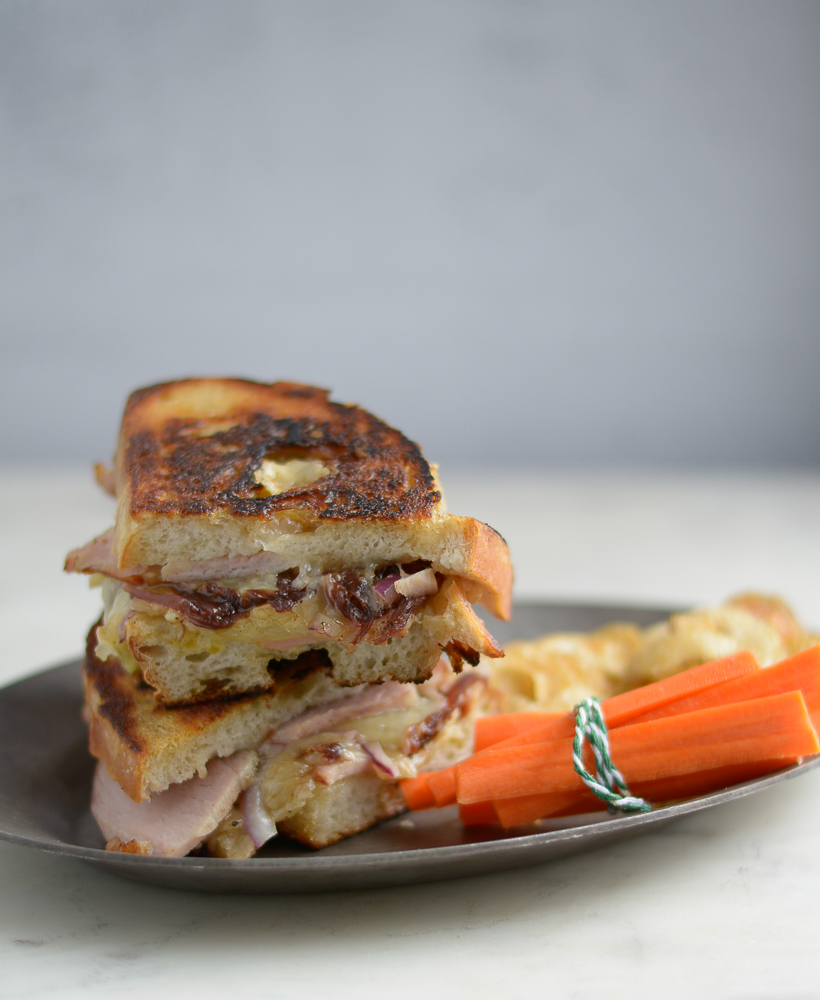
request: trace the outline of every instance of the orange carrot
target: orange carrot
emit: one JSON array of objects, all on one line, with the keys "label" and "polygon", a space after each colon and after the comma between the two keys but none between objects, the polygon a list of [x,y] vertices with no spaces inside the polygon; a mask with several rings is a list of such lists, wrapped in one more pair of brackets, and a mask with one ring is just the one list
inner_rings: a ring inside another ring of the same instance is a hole
[{"label": "orange carrot", "polygon": [[482,802],[480,803],[459,805],[459,811],[460,819],[466,825],[485,825],[495,823],[499,820],[492,802]]},{"label": "orange carrot", "polygon": [[584,786],[583,790],[574,791],[550,792],[496,800],[492,804],[499,820],[504,828],[532,823],[537,819],[553,816],[570,809],[574,812],[596,811],[606,809],[606,805]]},{"label": "orange carrot", "polygon": [[[608,728],[613,729],[628,724],[642,714],[677,702],[699,692],[722,686],[729,681],[760,671],[759,663],[751,652],[743,651],[722,659],[699,665],[665,679],[602,701],[601,707]],[[573,736],[575,728],[574,713],[510,713],[516,716],[513,726],[519,726],[519,732],[492,746],[520,746]],[[492,731],[492,725],[485,724],[483,739],[487,739]],[[526,718],[527,714],[536,717],[531,721]]]},{"label": "orange carrot", "polygon": [[550,713],[535,711],[522,711],[490,716],[484,716],[477,718],[474,731],[474,752],[478,752],[494,744],[529,731],[545,722],[554,722],[565,717],[567,713]]},{"label": "orange carrot", "polygon": [[742,651],[727,657],[698,665],[659,681],[607,699],[601,704],[608,727],[615,727],[629,724],[644,712],[677,702],[701,691],[713,689],[737,678],[760,671],[760,667],[754,655],[749,651]]},{"label": "orange carrot", "polygon": [[[724,766],[769,759],[804,756],[820,750],[802,695],[798,691],[785,694],[701,710],[615,729],[610,734],[610,754],[628,783],[658,779]],[[562,739],[522,746],[490,748],[456,765],[458,802],[470,803],[550,792],[579,790],[584,787],[571,761],[571,739]]]},{"label": "orange carrot", "polygon": [[429,787],[427,774],[421,774],[416,777],[401,780],[400,785],[409,809],[417,811],[436,807],[436,801]]},{"label": "orange carrot", "polygon": [[820,645],[805,650],[772,666],[729,681],[714,688],[702,691],[674,703],[648,710],[632,721],[641,722],[665,717],[669,715],[694,711],[720,704],[751,700],[798,689],[803,695],[809,714],[816,729],[820,729]]},{"label": "orange carrot", "polygon": [[439,808],[456,803],[456,787],[455,764],[437,771],[426,773],[427,786],[435,801],[435,805]]},{"label": "orange carrot", "polygon": [[762,760],[730,765],[648,781],[634,783],[634,789],[630,789],[634,794],[656,803],[692,798],[743,783],[794,764],[801,758],[798,757],[787,757],[768,760]]},{"label": "orange carrot", "polygon": [[[797,758],[778,759],[731,765],[649,781],[635,782],[630,785],[630,792],[654,804],[692,798],[757,778],[795,763]],[[498,800],[493,804],[499,819],[505,828],[529,824],[538,819],[579,814],[589,812],[603,811],[608,806],[585,787],[577,792],[545,793]]]}]

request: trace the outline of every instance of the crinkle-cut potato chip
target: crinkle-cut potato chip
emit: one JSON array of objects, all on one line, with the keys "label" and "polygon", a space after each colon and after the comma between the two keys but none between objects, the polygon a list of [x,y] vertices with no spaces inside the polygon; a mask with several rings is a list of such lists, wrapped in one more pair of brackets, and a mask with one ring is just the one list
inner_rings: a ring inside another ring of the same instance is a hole
[{"label": "crinkle-cut potato chip", "polygon": [[701,663],[731,655],[745,649],[752,651],[762,666],[771,665],[813,644],[814,640],[802,627],[786,604],[778,598],[742,593],[716,608],[698,609],[688,613],[673,615],[665,622],[652,626],[645,631],[643,644],[625,671],[624,680],[631,687],[654,682]]},{"label": "crinkle-cut potato chip", "polygon": [[505,658],[490,666],[491,684],[506,696],[504,711],[517,711],[535,707],[549,711],[569,710],[586,696],[608,697],[620,690],[624,671],[642,643],[642,632],[634,625],[615,623],[590,633],[556,633],[530,642],[513,642],[506,647]]},{"label": "crinkle-cut potato chip", "polygon": [[668,620],[642,630],[631,624],[613,623],[591,633],[555,633],[533,641],[509,643],[504,659],[485,663],[493,686],[503,699],[502,711],[542,710],[547,711],[567,711],[588,696],[603,698],[665,678],[687,668],[749,648],[763,666],[770,665],[820,641],[805,631],[786,604],[777,597],[748,593],[733,597],[720,606],[672,615]]}]

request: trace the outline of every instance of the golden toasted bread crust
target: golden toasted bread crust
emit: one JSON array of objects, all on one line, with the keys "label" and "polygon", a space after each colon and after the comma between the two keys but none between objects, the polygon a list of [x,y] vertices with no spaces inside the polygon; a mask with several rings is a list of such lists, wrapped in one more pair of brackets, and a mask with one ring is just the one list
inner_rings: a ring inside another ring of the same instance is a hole
[{"label": "golden toasted bread crust", "polygon": [[[253,749],[276,720],[279,707],[289,695],[300,708],[302,699],[311,697],[312,688],[322,701],[334,696],[337,688],[330,679],[326,655],[323,651],[312,651],[285,665],[279,664],[275,688],[262,694],[249,694],[169,708],[158,705],[152,689],[137,676],[130,674],[113,658],[102,661],[96,655],[96,625],[89,633],[83,670],[87,705],[90,711],[89,746],[91,754],[105,763],[108,772],[134,801],[143,801],[153,792],[190,777],[215,754],[227,755],[238,749]],[[219,739],[230,741],[230,745],[218,746]],[[181,767],[185,773],[174,773]]]},{"label": "golden toasted bread crust", "polygon": [[[441,499],[432,471],[417,445],[360,407],[330,402],[327,390],[285,382],[266,384],[237,379],[192,379],[143,388],[131,394],[124,413],[116,465],[117,492],[127,492],[130,515],[228,515],[234,517],[267,519],[283,511],[302,511],[312,518],[336,521],[362,519],[392,522],[430,517]],[[277,495],[266,495],[253,476],[265,459],[281,462],[293,459],[320,460],[330,471],[319,480]]]},{"label": "golden toasted bread crust", "polygon": [[473,580],[481,586],[474,599],[483,604],[491,613],[504,620],[509,620],[511,615],[512,601],[513,570],[506,542],[496,530],[482,522],[471,519],[464,519],[467,527],[465,532],[470,539],[468,562],[463,575],[468,580]]},{"label": "golden toasted bread crust", "polygon": [[[193,379],[153,386],[133,393],[126,406],[115,465],[117,512],[114,549],[120,569],[275,552],[286,567],[311,565],[316,571],[426,559],[440,572],[463,578],[469,597],[503,619],[509,616],[512,574],[508,551],[501,536],[480,522],[447,514],[435,474],[415,444],[361,408],[331,402],[325,390],[289,383],[264,384],[236,379]],[[281,492],[264,485],[271,465],[280,468],[296,460],[315,464],[319,477],[283,483]]]}]

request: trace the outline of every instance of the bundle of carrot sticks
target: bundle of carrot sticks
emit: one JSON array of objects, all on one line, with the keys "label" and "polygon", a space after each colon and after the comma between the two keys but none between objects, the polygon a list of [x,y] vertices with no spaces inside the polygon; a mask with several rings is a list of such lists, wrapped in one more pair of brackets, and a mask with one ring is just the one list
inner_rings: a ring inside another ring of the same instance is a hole
[{"label": "bundle of carrot sticks", "polygon": [[[628,784],[631,794],[656,804],[692,798],[776,771],[820,751],[820,646],[814,646],[775,665],[762,669],[751,652],[743,652],[692,668],[658,682],[601,701],[601,707],[608,732],[610,756]],[[460,817],[465,824],[501,823],[506,829],[538,820],[605,810],[607,806],[588,789],[572,763],[575,713],[519,712],[477,719],[473,755],[453,766],[404,780],[401,784],[409,809],[416,810],[459,804]],[[582,761],[587,770],[594,771],[592,752],[587,745]]]}]

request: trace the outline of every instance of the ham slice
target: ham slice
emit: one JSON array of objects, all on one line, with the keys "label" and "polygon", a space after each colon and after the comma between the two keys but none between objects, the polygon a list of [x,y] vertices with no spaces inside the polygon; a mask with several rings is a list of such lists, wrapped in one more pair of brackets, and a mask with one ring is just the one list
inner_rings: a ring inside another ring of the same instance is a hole
[{"label": "ham slice", "polygon": [[341,760],[328,764],[314,767],[313,774],[316,780],[328,786],[348,777],[366,772],[373,767],[373,759],[369,753],[357,747],[349,746],[347,750],[347,759]]},{"label": "ham slice", "polygon": [[71,551],[66,558],[65,567],[66,572],[89,573],[99,573],[123,581],[142,580],[146,567],[119,568],[114,549],[114,527],[104,533],[82,547]]},{"label": "ham slice", "polygon": [[134,802],[108,774],[102,762],[97,765],[92,791],[91,806],[92,812],[106,840],[110,842],[116,839],[125,844],[133,842],[150,843],[153,856],[183,857],[202,842],[228,813],[242,790],[252,782],[256,767],[256,755],[248,751],[240,751],[227,758],[216,758],[209,763],[206,777],[196,776],[182,783],[173,785],[142,803]]},{"label": "ham slice", "polygon": [[[378,685],[372,685],[349,697],[336,700],[305,712],[301,715],[285,723],[272,733],[266,742],[272,745],[286,743],[321,732],[331,730],[346,720],[365,717],[410,707],[418,701],[418,693],[413,685],[389,681]],[[261,749],[264,755],[265,745]]]},{"label": "ham slice", "polygon": [[287,560],[275,552],[262,551],[248,556],[227,556],[205,561],[187,560],[166,564],[161,571],[161,576],[164,581],[180,584],[245,576],[258,576],[263,577],[278,573],[288,567]]},{"label": "ham slice", "polygon": [[147,589],[128,584],[124,589],[133,598],[149,603],[167,607],[184,615],[191,603],[191,599],[173,591],[167,592]]}]

